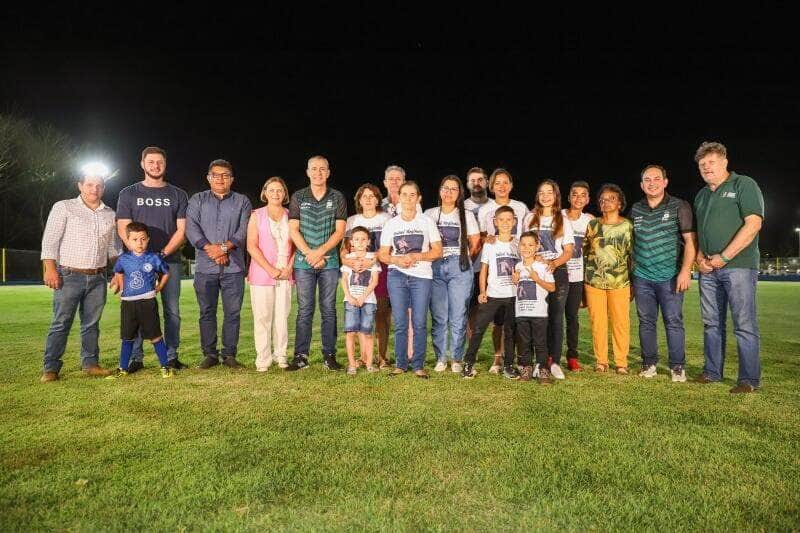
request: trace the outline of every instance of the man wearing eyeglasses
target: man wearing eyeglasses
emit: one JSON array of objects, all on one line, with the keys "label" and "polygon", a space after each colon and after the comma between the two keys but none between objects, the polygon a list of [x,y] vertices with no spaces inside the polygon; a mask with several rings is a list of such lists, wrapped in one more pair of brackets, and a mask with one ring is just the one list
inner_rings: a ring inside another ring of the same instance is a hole
[{"label": "man wearing eyeglasses", "polygon": [[217,329],[217,304],[221,293],[224,316],[222,330],[222,364],[234,369],[242,368],[236,359],[240,327],[240,313],[244,295],[245,259],[244,250],[246,246],[247,226],[252,207],[248,197],[230,190],[234,179],[233,166],[227,161],[218,158],[210,163],[207,178],[210,188],[191,197],[188,202],[186,232],[187,238],[196,250],[196,269],[194,277],[194,286],[200,311],[199,324],[202,350],[204,358],[199,367],[205,370],[219,364]]},{"label": "man wearing eyeglasses", "polygon": [[[164,317],[164,338],[167,346],[168,366],[176,370],[187,367],[178,358],[178,350],[180,343],[180,311],[179,306],[182,268],[180,249],[185,239],[185,228],[188,197],[185,191],[168,182],[166,178],[167,160],[166,152],[162,148],[151,146],[145,148],[142,152],[140,165],[144,173],[143,179],[121,190],[117,201],[117,232],[123,243],[127,243],[127,227],[133,220],[147,225],[151,237],[147,250],[159,254],[169,266],[170,272],[169,280],[160,293]],[[142,338],[139,334],[135,340],[128,372],[133,373],[143,368],[143,357]]]}]

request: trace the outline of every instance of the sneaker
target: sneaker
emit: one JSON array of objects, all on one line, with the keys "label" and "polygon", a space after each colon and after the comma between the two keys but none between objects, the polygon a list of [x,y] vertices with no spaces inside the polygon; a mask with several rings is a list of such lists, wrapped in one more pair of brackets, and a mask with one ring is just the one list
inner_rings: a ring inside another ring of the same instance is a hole
[{"label": "sneaker", "polygon": [[398,368],[400,367],[395,367],[388,373],[388,377],[395,377],[406,373],[406,369]]},{"label": "sneaker", "polygon": [[554,379],[565,380],[565,376],[562,369],[561,368],[557,363],[553,363],[550,367],[550,373]]},{"label": "sneaker", "polygon": [[234,356],[228,356],[223,358],[222,364],[230,368],[235,370],[239,370],[245,367],[239,363]]},{"label": "sneaker", "polygon": [[516,380],[520,378],[520,374],[518,370],[512,365],[506,365],[503,369],[503,376],[508,379]]},{"label": "sneaker", "polygon": [[278,356],[277,358],[276,356],[277,362],[277,366],[282,369],[286,369],[289,365],[288,364],[287,357],[285,356]]},{"label": "sneaker", "polygon": [[489,372],[489,373],[494,374],[498,374],[501,372],[502,368],[501,366],[497,364],[494,364],[490,367]]},{"label": "sneaker", "polygon": [[541,368],[538,373],[537,380],[539,384],[544,385],[552,385],[555,381],[550,371],[547,370],[547,368]]},{"label": "sneaker", "polygon": [[465,363],[462,370],[461,374],[462,378],[469,379],[473,378],[477,375],[477,371],[474,369],[474,365],[469,363]]},{"label": "sneaker", "polygon": [[685,371],[682,365],[677,365],[671,369],[671,378],[672,382],[682,382],[680,383],[686,382],[686,378]]},{"label": "sneaker", "polygon": [[455,373],[461,373],[463,369],[463,367],[462,363],[457,361],[453,361],[451,367],[452,372]]},{"label": "sneaker", "polygon": [[533,376],[533,367],[529,365],[523,367],[520,376],[520,381],[524,381],[526,382],[531,380]]},{"label": "sneaker", "polygon": [[429,379],[429,375],[424,369],[420,369],[413,372],[416,377],[423,379]]},{"label": "sneaker", "polygon": [[434,367],[434,371],[439,372],[444,372],[447,368],[447,362],[445,361],[438,361]]},{"label": "sneaker", "polygon": [[177,357],[169,360],[166,366],[175,370],[182,370],[188,368],[188,365],[182,363]]},{"label": "sneaker", "polygon": [[357,367],[353,366],[348,366],[346,370],[346,374],[350,376],[355,376],[357,373]]},{"label": "sneaker", "polygon": [[337,362],[335,354],[329,355],[323,355],[323,363],[324,367],[328,370],[335,371],[342,370],[343,366]]},{"label": "sneaker", "polygon": [[540,372],[541,365],[538,362],[533,368],[532,376],[530,377],[534,378],[537,378]]},{"label": "sneaker", "polygon": [[642,369],[638,375],[645,378],[652,378],[657,376],[657,369],[655,364],[647,365],[647,366],[643,365]]},{"label": "sneaker", "polygon": [[567,359],[567,363],[568,369],[572,372],[578,372],[582,371],[582,369],[578,361],[577,357],[568,357]]},{"label": "sneaker", "polygon": [[86,367],[82,371],[87,375],[95,377],[105,377],[111,375],[112,371],[108,369],[102,367],[98,365],[94,365]]},{"label": "sneaker", "polygon": [[718,381],[713,379],[705,373],[703,373],[696,378],[695,377],[695,382],[701,384],[705,384],[714,383]]},{"label": "sneaker", "polygon": [[174,377],[174,369],[165,366],[160,369],[162,379],[163,378],[170,378]]},{"label": "sneaker", "polygon": [[735,387],[731,388],[729,392],[733,394],[750,393],[755,392],[756,388],[747,383],[740,383]]},{"label": "sneaker", "polygon": [[[219,364],[219,360],[216,356],[206,355],[197,368],[204,369],[208,369]],[[130,365],[129,367],[129,374],[130,372]]]},{"label": "sneaker", "polygon": [[142,361],[136,360],[131,360],[129,363],[128,368],[127,370],[128,374],[132,374],[144,368],[143,363]]},{"label": "sneaker", "polygon": [[286,371],[295,371],[308,368],[310,366],[308,362],[307,356],[303,354],[296,354],[291,363],[287,365]]},{"label": "sneaker", "polygon": [[124,377],[128,375],[128,372],[120,368],[115,369],[113,373],[105,378],[106,379],[115,379]]}]

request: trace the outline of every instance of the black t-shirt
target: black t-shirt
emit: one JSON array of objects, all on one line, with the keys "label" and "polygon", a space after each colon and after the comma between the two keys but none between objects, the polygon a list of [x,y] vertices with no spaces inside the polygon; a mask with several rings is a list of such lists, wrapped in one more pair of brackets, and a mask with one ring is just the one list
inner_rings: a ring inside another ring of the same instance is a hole
[{"label": "black t-shirt", "polygon": [[[177,229],[176,219],[185,219],[188,202],[188,197],[186,192],[179,188],[170,184],[163,187],[146,187],[143,183],[139,182],[122,189],[119,194],[116,212],[117,219],[128,219],[146,224],[150,232],[150,240],[148,251],[159,252],[164,248]],[[180,262],[180,253],[176,252],[164,259],[168,262]]]}]

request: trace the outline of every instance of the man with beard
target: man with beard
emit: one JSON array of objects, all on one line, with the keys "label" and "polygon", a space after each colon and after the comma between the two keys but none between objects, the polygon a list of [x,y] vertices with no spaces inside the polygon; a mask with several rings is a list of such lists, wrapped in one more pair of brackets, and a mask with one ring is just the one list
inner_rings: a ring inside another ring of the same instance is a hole
[{"label": "man with beard", "polygon": [[[180,313],[179,306],[182,268],[180,250],[185,238],[186,216],[188,197],[185,191],[166,181],[166,152],[159,147],[151,146],[143,150],[140,164],[144,174],[143,180],[120,190],[117,206],[117,232],[123,243],[127,244],[126,228],[133,220],[147,225],[151,237],[147,251],[159,254],[169,267],[170,277],[161,294],[164,319],[164,337],[168,352],[168,367],[175,369],[187,368],[178,358],[178,350],[180,342]],[[143,368],[142,336],[138,335],[135,341],[128,372],[133,373]]]}]

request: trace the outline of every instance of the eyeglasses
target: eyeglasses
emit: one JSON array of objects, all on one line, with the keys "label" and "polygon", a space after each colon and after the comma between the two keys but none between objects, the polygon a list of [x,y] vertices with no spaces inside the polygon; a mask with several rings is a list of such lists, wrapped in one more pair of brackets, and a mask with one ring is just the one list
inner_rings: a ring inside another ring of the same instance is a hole
[{"label": "eyeglasses", "polygon": [[232,179],[232,174],[228,173],[215,173],[211,172],[213,173],[209,173],[208,177],[211,179],[215,179],[217,180],[221,179],[226,180]]},{"label": "eyeglasses", "polygon": [[450,187],[442,186],[440,189],[441,191],[446,192],[458,192],[461,190],[457,187]]}]

